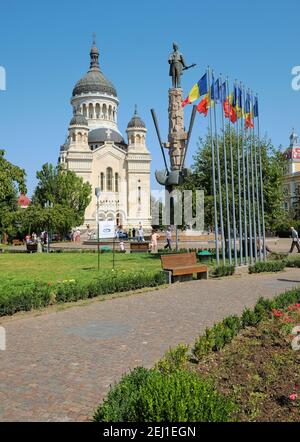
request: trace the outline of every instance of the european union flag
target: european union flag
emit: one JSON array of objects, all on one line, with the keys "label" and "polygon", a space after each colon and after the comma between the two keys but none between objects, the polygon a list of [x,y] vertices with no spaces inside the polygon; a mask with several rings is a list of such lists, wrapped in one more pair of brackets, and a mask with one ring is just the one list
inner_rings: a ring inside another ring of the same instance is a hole
[{"label": "european union flag", "polygon": [[249,93],[247,93],[245,105],[245,110],[246,114],[249,114],[251,111],[251,98]]},{"label": "european union flag", "polygon": [[255,97],[253,110],[254,114],[254,117],[259,117],[259,110],[258,103],[258,99],[259,98]]},{"label": "european union flag", "polygon": [[222,103],[224,103],[226,101],[227,97],[227,89],[226,82],[223,82],[221,91],[222,99]]}]

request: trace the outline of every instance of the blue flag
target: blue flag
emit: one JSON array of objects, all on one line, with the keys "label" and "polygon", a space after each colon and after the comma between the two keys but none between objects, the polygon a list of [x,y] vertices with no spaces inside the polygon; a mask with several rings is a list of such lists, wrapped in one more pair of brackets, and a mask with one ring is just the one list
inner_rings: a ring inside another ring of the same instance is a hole
[{"label": "blue flag", "polygon": [[258,99],[259,98],[255,97],[253,110],[254,114],[254,117],[259,117],[259,110],[258,103]]}]

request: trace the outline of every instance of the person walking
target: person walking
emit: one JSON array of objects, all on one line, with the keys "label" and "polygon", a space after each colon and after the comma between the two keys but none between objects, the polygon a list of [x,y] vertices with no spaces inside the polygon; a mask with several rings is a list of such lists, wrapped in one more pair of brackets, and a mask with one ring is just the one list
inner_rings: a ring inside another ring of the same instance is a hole
[{"label": "person walking", "polygon": [[144,234],[142,225],[140,225],[138,229],[138,241],[140,242],[144,242]]},{"label": "person walking", "polygon": [[135,227],[133,227],[132,232],[132,240],[135,241],[136,239],[136,231]]},{"label": "person walking", "polygon": [[158,242],[159,236],[158,234],[154,229],[153,232],[151,236],[151,247],[152,253],[157,253],[158,251]]},{"label": "person walking", "polygon": [[169,248],[169,250],[172,250],[172,234],[171,227],[169,226],[166,231],[166,237],[167,243],[164,248],[166,249]]},{"label": "person walking", "polygon": [[297,230],[293,227],[291,227],[292,242],[291,247],[289,253],[292,253],[296,246],[299,254],[300,252],[299,238]]}]

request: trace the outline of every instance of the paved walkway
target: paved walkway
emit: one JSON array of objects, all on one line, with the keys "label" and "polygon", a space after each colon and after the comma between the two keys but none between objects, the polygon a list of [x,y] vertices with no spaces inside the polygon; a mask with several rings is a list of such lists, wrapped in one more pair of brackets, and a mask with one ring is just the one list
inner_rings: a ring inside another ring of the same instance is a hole
[{"label": "paved walkway", "polygon": [[168,288],[100,302],[96,300],[84,306],[70,308],[60,311],[47,311],[38,315],[30,313],[23,316],[2,320],[7,332],[7,351],[0,351],[0,421],[81,421],[88,420],[94,408],[104,396],[110,384],[121,377],[124,372],[138,365],[149,367],[162,356],[168,348],[181,342],[193,343],[196,336],[208,326],[230,314],[240,314],[245,306],[253,306],[260,295],[271,297],[289,288],[300,284],[300,271],[292,269],[279,274],[269,275],[244,275],[220,280],[198,281],[176,284]]}]

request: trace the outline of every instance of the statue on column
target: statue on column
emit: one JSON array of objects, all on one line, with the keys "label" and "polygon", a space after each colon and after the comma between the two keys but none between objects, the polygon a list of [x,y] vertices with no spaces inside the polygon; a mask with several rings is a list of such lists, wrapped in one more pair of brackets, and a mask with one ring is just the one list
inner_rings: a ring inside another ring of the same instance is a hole
[{"label": "statue on column", "polygon": [[172,78],[172,87],[175,88],[181,88],[181,78],[183,71],[191,68],[197,65],[193,64],[190,66],[186,66],[183,56],[179,50],[178,46],[174,41],[173,46],[173,53],[171,53],[169,57],[168,62],[170,65],[169,74]]}]

